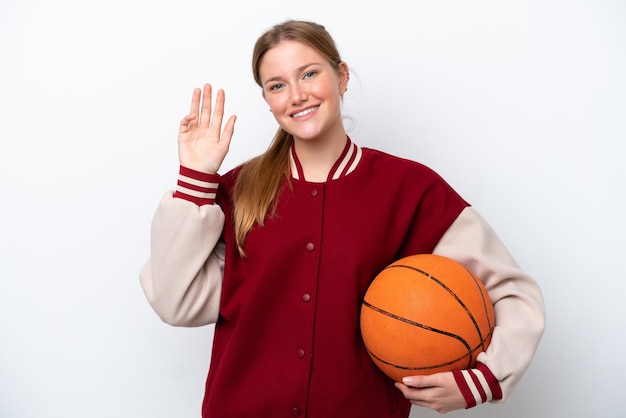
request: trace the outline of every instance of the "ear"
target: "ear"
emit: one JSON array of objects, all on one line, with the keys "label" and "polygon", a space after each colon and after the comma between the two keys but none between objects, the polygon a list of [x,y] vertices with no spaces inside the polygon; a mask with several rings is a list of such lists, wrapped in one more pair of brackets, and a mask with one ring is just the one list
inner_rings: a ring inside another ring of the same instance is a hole
[{"label": "ear", "polygon": [[350,74],[349,68],[346,62],[341,61],[338,66],[339,86],[339,91],[342,96],[347,90]]}]

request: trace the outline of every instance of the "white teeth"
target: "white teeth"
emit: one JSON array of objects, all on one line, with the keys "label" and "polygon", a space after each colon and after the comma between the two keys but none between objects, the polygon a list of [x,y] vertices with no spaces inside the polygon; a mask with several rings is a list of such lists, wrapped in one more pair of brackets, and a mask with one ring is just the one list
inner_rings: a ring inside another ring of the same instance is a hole
[{"label": "white teeth", "polygon": [[297,113],[291,116],[294,118],[300,117],[310,113],[318,109],[318,106],[315,107],[311,108],[310,108],[303,111]]}]

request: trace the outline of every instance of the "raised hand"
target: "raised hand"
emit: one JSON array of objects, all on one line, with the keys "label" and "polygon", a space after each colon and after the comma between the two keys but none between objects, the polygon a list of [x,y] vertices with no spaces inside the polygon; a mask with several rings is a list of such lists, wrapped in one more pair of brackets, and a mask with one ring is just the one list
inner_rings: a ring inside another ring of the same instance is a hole
[{"label": "raised hand", "polygon": [[224,114],[225,95],[223,90],[218,90],[214,108],[212,112],[212,88],[211,84],[205,84],[202,91],[198,88],[194,89],[192,97],[190,113],[182,119],[179,129],[178,140],[178,149],[179,161],[182,166],[198,171],[213,174],[217,173],[229,149],[230,143],[234,130],[234,126],[236,119],[235,115],[230,116],[222,130],[222,125]]}]

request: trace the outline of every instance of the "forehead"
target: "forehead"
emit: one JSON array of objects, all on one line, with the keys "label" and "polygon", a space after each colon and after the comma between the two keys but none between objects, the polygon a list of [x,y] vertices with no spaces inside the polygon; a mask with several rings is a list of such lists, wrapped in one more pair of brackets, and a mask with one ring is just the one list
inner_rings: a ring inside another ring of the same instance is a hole
[{"label": "forehead", "polygon": [[296,71],[306,65],[313,64],[324,64],[329,65],[328,60],[319,52],[314,48],[302,42],[293,40],[283,40],[274,46],[265,53],[260,61],[259,70],[259,74],[262,80],[272,77],[276,77]]}]

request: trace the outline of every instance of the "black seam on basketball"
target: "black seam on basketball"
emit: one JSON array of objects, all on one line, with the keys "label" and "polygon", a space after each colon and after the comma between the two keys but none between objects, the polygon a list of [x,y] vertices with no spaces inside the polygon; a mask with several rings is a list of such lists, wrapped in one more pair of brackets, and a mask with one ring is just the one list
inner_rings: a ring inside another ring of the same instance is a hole
[{"label": "black seam on basketball", "polygon": [[366,349],[370,356],[374,358],[378,361],[389,366],[404,370],[411,370],[415,371],[420,370],[428,370],[437,369],[443,367],[448,366],[465,359],[466,357],[471,362],[472,355],[480,348],[480,345],[469,351],[465,354],[452,360],[446,361],[448,362],[433,365],[425,366],[403,366],[398,364],[392,363],[381,358],[375,354],[366,346]]},{"label": "black seam on basketball", "polygon": [[412,321],[406,318],[397,315],[382,309],[371,304],[364,300],[363,305],[377,312],[394,319],[423,329],[444,335],[455,339],[462,343],[469,352],[471,348],[467,341],[458,335],[439,329],[428,326],[418,322]]},{"label": "black seam on basketball", "polygon": [[[407,268],[415,271],[423,275],[432,280],[439,285],[451,295],[461,306],[468,316],[472,322],[481,342],[483,346],[483,351],[485,350],[484,345],[484,339],[482,333],[478,324],[474,316],[462,300],[457,295],[455,292],[434,276],[429,273],[418,268],[413,266],[401,264],[396,264],[386,267],[389,268]],[[470,273],[472,272],[466,268],[466,271],[469,273],[472,280],[476,280],[474,274]],[[480,292],[481,296],[482,298],[482,292]],[[483,299],[483,305],[484,303],[484,297]]]},{"label": "black seam on basketball", "polygon": [[368,353],[378,361],[386,365],[394,367],[398,369],[415,371],[420,370],[429,370],[436,369],[450,365],[455,363],[454,361],[446,362],[446,363],[428,366],[416,367],[412,367],[404,366],[388,362],[382,359],[374,354],[368,350]]},{"label": "black seam on basketball", "polygon": [[[483,304],[483,311],[488,324],[489,334],[488,336],[490,337],[493,330],[495,324],[492,324],[488,313],[489,312],[488,308],[488,304],[491,304],[491,301],[486,300],[481,288],[478,277],[474,274],[471,270],[464,266],[469,275],[471,276],[481,296]],[[483,342],[483,352],[486,349]],[[481,341],[484,341],[482,337],[481,335]]]}]

